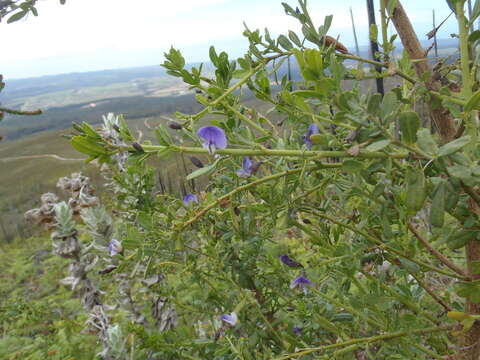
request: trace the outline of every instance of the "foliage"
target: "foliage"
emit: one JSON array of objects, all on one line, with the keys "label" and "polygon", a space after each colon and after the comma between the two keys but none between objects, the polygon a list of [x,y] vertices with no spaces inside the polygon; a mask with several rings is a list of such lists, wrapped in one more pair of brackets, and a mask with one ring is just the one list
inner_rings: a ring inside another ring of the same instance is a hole
[{"label": "foliage", "polygon": [[[116,118],[97,130],[85,123],[75,126],[76,135],[71,140],[74,148],[106,166],[115,195],[112,200],[116,241],[110,252],[119,265],[110,274],[112,281],[125,277],[130,281],[128,296],[110,294],[119,301],[133,299],[141,308],[131,305],[129,326],[109,324],[106,333],[114,332],[116,344],[126,344],[132,335],[136,340],[129,355],[103,347],[107,358],[124,358],[141,354],[160,359],[351,359],[439,359],[464,353],[469,360],[478,358],[479,267],[478,218],[480,214],[478,144],[479,77],[476,66],[471,66],[478,38],[470,36],[472,20],[463,15],[464,0],[454,1],[459,28],[461,58],[454,65],[437,64],[432,70],[426,62],[410,60],[417,49],[410,42],[401,58],[390,57],[394,39],[383,38],[381,63],[336,51],[336,40],[325,41],[332,19],[329,15],[320,27],[314,25],[303,0],[296,9],[284,3],[285,12],[302,23],[302,33],[274,38],[267,32],[244,30],[250,44],[248,53],[235,61],[212,47],[209,56],[216,69],[211,78],[202,73],[202,66],[187,69],[181,52],[172,48],[165,56],[164,68],[197,91],[196,100],[205,107],[195,115],[177,113],[176,135],[159,126],[156,131],[157,145],[135,138],[125,122]],[[147,159],[162,167],[174,153],[202,154],[211,161],[187,178],[209,178],[205,190],[179,199],[171,194],[154,194]],[[397,76],[403,80],[401,86],[387,92],[383,98],[378,93],[361,93],[359,84],[364,78]],[[407,26],[398,1],[389,2],[382,26]],[[264,114],[241,104],[244,87],[273,107]],[[299,63],[302,81],[277,76],[276,71],[288,57]],[[345,66],[346,59],[379,66],[386,70],[379,74]],[[429,107],[437,132],[416,111],[421,103]],[[205,128],[198,122],[208,114],[216,115]],[[352,89],[344,89],[344,79],[359,80]],[[281,122],[272,121],[272,112],[281,113]],[[142,306],[145,322],[138,321]],[[458,252],[465,247],[466,258]],[[272,89],[276,81],[281,89]]]},{"label": "foliage", "polygon": [[85,316],[79,312],[80,306],[79,300],[72,297],[70,291],[59,284],[58,280],[64,277],[65,262],[52,255],[49,244],[46,238],[17,239],[14,243],[0,247],[0,328],[2,335],[0,339],[0,358],[5,360],[22,359],[30,360],[39,359],[62,359],[71,358],[89,360],[93,358],[98,350],[95,337],[82,333]]}]

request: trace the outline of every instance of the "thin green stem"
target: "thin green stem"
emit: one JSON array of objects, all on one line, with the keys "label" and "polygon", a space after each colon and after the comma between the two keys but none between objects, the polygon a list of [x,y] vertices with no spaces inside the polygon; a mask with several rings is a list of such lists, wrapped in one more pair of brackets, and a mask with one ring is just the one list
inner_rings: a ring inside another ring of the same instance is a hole
[{"label": "thin green stem", "polygon": [[237,82],[228,89],[220,96],[213,101],[206,107],[198,113],[192,116],[193,122],[198,120],[208,113],[210,108],[216,106],[237,89],[247,82],[250,78],[253,75],[263,67],[266,65],[262,62],[255,67],[254,67],[248,72]]},{"label": "thin green stem", "polygon": [[[341,158],[348,158],[352,157],[373,159],[374,158],[384,159],[388,158],[401,159],[406,159],[409,155],[406,153],[395,153],[373,152],[362,151],[357,155],[353,156],[346,151],[315,151],[299,150],[277,149],[230,149],[216,149],[214,153],[222,155],[243,156],[269,156],[292,157],[308,158],[313,159],[318,159],[334,157]],[[208,149],[197,147],[190,147],[171,145],[168,149],[173,152],[186,153],[206,154],[209,153]],[[166,146],[141,144],[142,148],[147,152],[151,151],[152,152],[165,150]],[[122,150],[133,150],[129,147],[123,147]],[[342,166],[340,164],[335,167]]]},{"label": "thin green stem", "polygon": [[[199,211],[191,218],[179,226],[179,231],[187,226],[192,224],[198,220],[202,216],[210,210],[215,207],[224,200],[228,199],[235,194],[266,182],[273,180],[296,173],[303,171],[304,167],[301,168],[293,169],[281,172],[273,175],[267,176],[244,185],[238,187],[226,194],[218,198],[214,201]],[[333,168],[338,167],[339,164],[322,164],[322,166],[327,167]],[[319,167],[318,165],[313,165],[306,168],[311,169]]]},{"label": "thin green stem", "polygon": [[222,105],[231,111],[238,117],[253,128],[260,132],[264,135],[268,136],[271,135],[271,134],[259,125],[236,109],[230,105],[225,102]]},{"label": "thin green stem", "polygon": [[290,354],[275,358],[274,360],[283,360],[295,358],[299,358],[306,355],[317,352],[321,352],[327,350],[341,347],[345,347],[356,344],[363,343],[369,343],[381,341],[385,341],[405,336],[414,335],[421,335],[447,331],[454,329],[457,326],[454,324],[452,325],[447,325],[436,327],[432,327],[420,329],[408,330],[404,330],[380,335],[368,337],[353,339],[343,342],[311,348],[304,349],[292,354]]},{"label": "thin green stem", "polygon": [[358,229],[351,225],[343,223],[334,218],[314,209],[308,209],[316,215],[329,221],[335,224],[348,229],[364,237],[371,242],[377,244],[380,248],[388,251],[411,261],[423,267],[436,272],[447,276],[464,280],[468,280],[469,279],[458,274],[452,273],[436,267],[424,262],[417,260],[397,249],[392,247],[380,240],[359,229]]}]

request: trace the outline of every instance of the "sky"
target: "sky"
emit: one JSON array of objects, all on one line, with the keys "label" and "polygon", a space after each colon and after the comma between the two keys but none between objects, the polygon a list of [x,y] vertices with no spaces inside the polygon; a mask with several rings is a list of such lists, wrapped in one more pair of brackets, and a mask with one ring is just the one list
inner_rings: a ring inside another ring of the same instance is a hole
[{"label": "sky", "polygon": [[[13,24],[0,23],[0,71],[6,79],[28,77],[62,73],[91,71],[141,66],[157,65],[163,62],[163,53],[173,46],[180,49],[188,62],[208,61],[208,47],[213,44],[219,52],[223,50],[235,57],[242,55],[247,48],[249,42],[242,35],[244,21],[251,30],[268,28],[273,35],[286,34],[289,29],[301,34],[297,20],[285,14],[281,2],[285,1],[293,7],[297,5],[296,0],[93,0],[67,0],[65,5],[60,5],[59,0],[38,0],[38,17],[31,16]],[[365,0],[309,0],[308,7],[315,25],[322,25],[325,15],[333,15],[333,22],[329,34],[353,48],[353,38],[349,8],[353,10],[360,46],[368,43],[368,24]],[[435,8],[437,23],[451,13],[443,0],[402,0],[403,5],[417,30],[421,40],[426,39],[425,34],[432,29],[432,9]],[[457,29],[453,15],[438,34],[439,38],[447,38]]]}]

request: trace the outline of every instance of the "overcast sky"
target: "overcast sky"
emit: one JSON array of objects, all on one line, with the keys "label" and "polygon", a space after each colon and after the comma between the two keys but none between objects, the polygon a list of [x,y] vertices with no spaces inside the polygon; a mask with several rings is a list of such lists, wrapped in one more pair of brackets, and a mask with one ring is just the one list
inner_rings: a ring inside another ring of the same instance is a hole
[{"label": "overcast sky", "polygon": [[[290,29],[301,35],[297,21],[285,15],[280,0],[68,0],[62,7],[57,0],[39,0],[38,5],[39,17],[33,16],[12,24],[0,23],[1,50],[0,55],[0,72],[7,78],[18,78],[70,72],[77,72],[160,64],[163,60],[163,54],[171,45],[182,50],[188,62],[204,61],[208,59],[208,48],[212,43],[219,50],[224,50],[236,57],[242,54],[248,43],[242,36],[244,20],[251,29],[268,27],[272,34],[286,33]],[[317,26],[323,23],[324,16],[334,14],[333,23],[329,34],[335,37],[340,36],[340,40],[350,46],[354,46],[349,10],[352,6],[360,44],[366,44],[368,40],[368,30],[365,0],[309,0],[309,9]],[[403,4],[417,29],[421,40],[431,28],[432,9],[435,8],[437,19],[444,19],[450,12],[444,0],[402,0]],[[439,33],[439,38],[446,38],[457,29],[453,15]],[[283,0],[295,7],[297,2],[293,0]]]}]

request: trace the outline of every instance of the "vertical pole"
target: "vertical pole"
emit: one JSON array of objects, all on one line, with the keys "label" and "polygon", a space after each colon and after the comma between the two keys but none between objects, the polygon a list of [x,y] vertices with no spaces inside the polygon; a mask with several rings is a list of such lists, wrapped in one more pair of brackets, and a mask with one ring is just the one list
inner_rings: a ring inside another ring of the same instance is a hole
[{"label": "vertical pole", "polygon": [[[437,42],[436,31],[434,34],[434,45],[435,57],[438,58],[438,46]],[[434,8],[432,11],[433,17],[433,29],[436,29],[435,12]]]},{"label": "vertical pole", "polygon": [[356,54],[358,56],[360,56],[358,41],[354,20],[352,9],[350,6],[350,10],[351,20],[353,32],[355,44]]},{"label": "vertical pole", "polygon": [[[367,8],[369,24],[370,29],[372,25],[376,25],[375,18],[375,13],[373,0],[367,0]],[[377,42],[370,37],[370,46],[373,60],[381,61],[381,59],[376,55],[379,50]],[[377,92],[381,94],[383,98],[384,92],[384,87],[383,78],[377,78],[376,80]],[[378,74],[382,73],[381,67],[377,66],[375,68]]]}]

